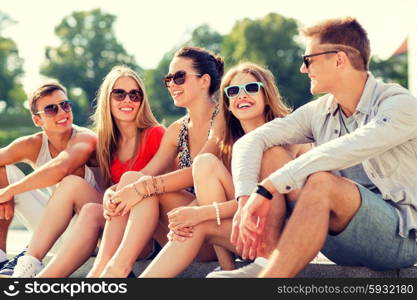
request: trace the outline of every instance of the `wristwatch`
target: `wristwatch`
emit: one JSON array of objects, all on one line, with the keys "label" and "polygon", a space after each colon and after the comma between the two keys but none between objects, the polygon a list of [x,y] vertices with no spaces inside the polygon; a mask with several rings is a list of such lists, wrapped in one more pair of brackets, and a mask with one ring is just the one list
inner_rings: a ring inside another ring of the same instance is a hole
[{"label": "wristwatch", "polygon": [[258,184],[254,191],[254,193],[256,193],[268,199],[269,200],[271,200],[273,197],[273,195],[263,186],[259,184]]}]

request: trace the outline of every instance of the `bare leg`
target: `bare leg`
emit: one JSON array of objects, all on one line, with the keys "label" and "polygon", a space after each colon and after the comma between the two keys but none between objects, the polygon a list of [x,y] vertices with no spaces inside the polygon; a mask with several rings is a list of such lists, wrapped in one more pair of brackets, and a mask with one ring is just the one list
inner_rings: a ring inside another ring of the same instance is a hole
[{"label": "bare leg", "polygon": [[[80,177],[72,175],[66,177],[62,180],[49,201],[45,209],[44,214],[31,239],[28,249],[27,254],[42,260],[58,239],[68,226],[75,212],[79,212],[83,205],[90,202],[97,203],[101,200],[101,194],[94,189],[90,184]],[[77,194],[73,192],[77,190]]]},{"label": "bare leg", "polygon": [[103,209],[101,204],[93,203],[88,203],[83,206],[76,222],[68,238],[48,265],[41,272],[37,277],[66,277],[70,275],[90,257],[96,247],[100,232],[104,225]]},{"label": "bare leg", "polygon": [[[223,220],[221,226],[217,226],[215,221],[201,223],[194,228],[194,232],[192,237],[185,240],[184,242],[176,241],[169,242],[143,273],[140,277],[174,277],[184,270],[193,261],[199,248],[206,241],[218,245],[231,251],[236,251],[230,242],[231,226],[231,219]],[[285,216],[285,199],[280,195],[274,195],[273,204],[271,208],[271,212],[267,219],[261,250],[257,255],[269,258],[271,252],[276,246]],[[291,155],[283,148],[279,147],[274,147],[264,153],[261,169],[261,178],[265,177],[292,159]],[[214,177],[212,173],[209,177]]]},{"label": "bare leg", "polygon": [[109,261],[100,276],[101,277],[126,277],[130,271],[139,254],[150,240],[158,222],[159,211],[158,204],[156,197],[151,197],[143,200],[133,207],[130,212],[128,222],[121,242],[114,255]]},{"label": "bare leg", "polygon": [[[275,193],[271,203],[271,207],[267,218],[260,248],[258,250],[257,256],[260,257],[269,258],[272,252],[276,247],[282,231],[286,214],[286,208],[285,199],[283,195]],[[261,180],[269,176],[273,172],[279,169],[288,162],[292,160],[293,158],[285,148],[281,147],[273,147],[264,152],[261,164],[260,180]]]},{"label": "bare leg", "polygon": [[297,204],[291,217],[284,231],[276,249],[271,257],[271,261],[266,268],[260,275],[262,277],[292,277],[297,275],[317,254],[324,245],[329,229],[336,233],[341,231],[347,226],[354,215],[360,207],[361,200],[359,191],[354,183],[341,177],[336,176],[326,172],[318,172],[310,176],[300,194]]},{"label": "bare leg", "polygon": [[[207,205],[216,202],[224,202],[234,198],[234,188],[231,174],[219,159],[214,154],[206,153],[197,156],[193,163],[193,177],[196,193],[196,197],[198,205]],[[235,267],[233,256],[230,252],[220,246],[214,245],[213,247],[217,256],[220,265],[223,270],[233,270]]]},{"label": "bare leg", "polygon": [[[189,205],[192,200],[194,200],[194,196],[186,191],[177,191],[179,192],[167,193],[159,196],[158,198],[160,206],[160,215],[159,224],[154,236],[160,244],[162,247],[167,243],[168,225],[169,224],[168,220],[167,213],[177,207]],[[212,245],[205,243],[201,248],[197,256],[197,260],[204,262],[205,261],[211,261],[215,259],[215,254]]]},{"label": "bare leg", "polygon": [[100,277],[126,277],[133,265],[138,255],[151,238],[158,224],[159,219],[165,219],[160,215],[160,206],[159,208],[160,199],[166,203],[161,210],[165,212],[165,209],[170,210],[176,207],[187,204],[192,200],[192,196],[188,193],[182,192],[176,193],[167,193],[156,197],[146,198],[133,207],[130,213],[129,220],[122,240],[116,252],[109,262]]},{"label": "bare leg", "polygon": [[191,264],[206,240],[211,243],[218,245],[231,251],[235,251],[230,242],[231,226],[231,219],[226,220],[222,221],[222,225],[218,226],[215,221],[210,221],[201,223],[194,227],[193,236],[183,241],[172,241],[168,242],[157,256],[140,276],[141,278],[148,277],[174,277],[181,273],[185,268]]},{"label": "bare leg", "polygon": [[[7,237],[9,226],[13,218],[11,218],[8,220],[4,219],[0,220],[0,249],[6,252],[6,247]],[[5,167],[0,167],[0,188],[4,188],[5,187],[9,184],[7,178]]]},{"label": "bare leg", "polygon": [[[92,269],[88,274],[87,277],[99,277],[102,273],[108,263],[115,254],[119,247],[123,239],[124,234],[125,230],[134,208],[133,207],[130,214],[123,216],[113,217],[110,221],[106,221],[100,248]],[[123,175],[116,189],[120,189],[133,181],[137,180],[141,177],[140,173],[136,172],[127,172],[123,174]],[[140,203],[136,206],[142,207],[142,209],[146,211],[146,209],[144,205]],[[134,258],[136,261],[137,255]]]}]

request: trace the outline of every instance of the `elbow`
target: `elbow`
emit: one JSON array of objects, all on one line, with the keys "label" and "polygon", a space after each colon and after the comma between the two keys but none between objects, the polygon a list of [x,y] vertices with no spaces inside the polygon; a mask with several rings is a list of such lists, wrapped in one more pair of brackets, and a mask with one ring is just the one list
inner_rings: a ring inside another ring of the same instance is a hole
[{"label": "elbow", "polygon": [[73,173],[74,169],[70,164],[66,163],[62,164],[60,164],[55,167],[54,169],[56,170],[56,174],[59,179],[62,179],[67,176]]}]

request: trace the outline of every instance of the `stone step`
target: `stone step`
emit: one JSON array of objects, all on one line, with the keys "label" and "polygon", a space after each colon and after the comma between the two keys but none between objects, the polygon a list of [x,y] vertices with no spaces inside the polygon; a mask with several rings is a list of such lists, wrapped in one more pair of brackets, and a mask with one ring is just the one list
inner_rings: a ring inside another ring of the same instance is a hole
[{"label": "stone step", "polygon": [[[327,260],[319,262],[315,261],[311,263],[300,273],[298,277],[305,278],[417,278],[417,265],[412,267],[380,272],[371,270],[365,267],[340,266],[334,264]],[[191,265],[181,274],[177,277],[184,278],[203,278],[217,267],[219,263],[215,262],[195,262]],[[77,278],[84,278],[93,265],[94,258],[90,258],[86,263],[70,276]],[[139,276],[152,260],[145,260],[136,262],[133,269],[134,273]],[[244,265],[244,263],[236,263],[239,268]]]}]

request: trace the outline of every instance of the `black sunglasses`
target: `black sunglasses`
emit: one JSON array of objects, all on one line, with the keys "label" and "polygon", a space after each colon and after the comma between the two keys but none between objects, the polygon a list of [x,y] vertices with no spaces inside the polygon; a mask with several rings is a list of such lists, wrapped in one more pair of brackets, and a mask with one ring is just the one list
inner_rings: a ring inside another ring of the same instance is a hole
[{"label": "black sunglasses", "polygon": [[310,57],[318,56],[326,54],[335,54],[339,52],[340,51],[331,50],[333,51],[328,51],[317,53],[306,55],[304,55],[302,56],[303,62],[306,68],[308,69],[311,64]]},{"label": "black sunglasses", "polygon": [[181,85],[185,83],[186,77],[188,75],[201,76],[201,74],[193,73],[188,73],[184,71],[178,71],[173,74],[168,74],[165,76],[163,78],[164,83],[167,88],[170,86],[172,80],[176,85]]},{"label": "black sunglasses", "polygon": [[44,113],[46,116],[50,117],[52,117],[56,116],[59,110],[59,106],[65,112],[71,112],[72,110],[72,102],[69,100],[65,100],[57,104],[52,104],[46,105],[42,111],[35,112],[38,114]]},{"label": "black sunglasses", "polygon": [[128,95],[130,100],[133,102],[138,102],[142,101],[144,96],[142,90],[137,89],[133,89],[128,92],[123,89],[113,89],[111,92],[112,97],[117,101],[123,101],[126,97]]}]

